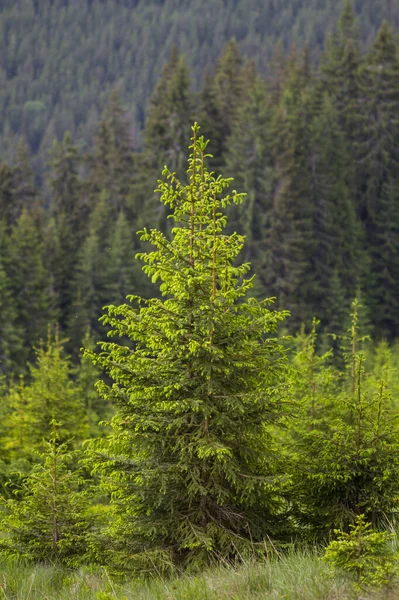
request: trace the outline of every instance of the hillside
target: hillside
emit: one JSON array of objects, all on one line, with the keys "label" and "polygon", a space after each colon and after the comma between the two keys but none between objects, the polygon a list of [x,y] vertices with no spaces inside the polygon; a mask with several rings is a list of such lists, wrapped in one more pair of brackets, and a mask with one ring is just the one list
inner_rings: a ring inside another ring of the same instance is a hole
[{"label": "hillside", "polygon": [[[333,0],[210,0],[205,3],[198,0],[3,0],[0,11],[0,144],[3,156],[10,158],[14,152],[16,136],[21,135],[27,140],[37,167],[44,164],[54,137],[61,139],[66,130],[70,130],[74,138],[89,144],[111,90],[118,87],[134,124],[132,133],[138,146],[145,116],[147,100],[174,45],[185,55],[191,69],[192,79],[198,90],[205,68],[211,68],[228,40],[235,37],[244,56],[255,59],[261,72],[266,70],[278,40],[282,40],[286,49],[294,44],[301,48],[307,42],[316,59],[328,31],[332,31],[343,3]],[[384,18],[395,28],[399,26],[399,4],[394,0],[358,0],[354,3],[363,45],[368,47]]]}]

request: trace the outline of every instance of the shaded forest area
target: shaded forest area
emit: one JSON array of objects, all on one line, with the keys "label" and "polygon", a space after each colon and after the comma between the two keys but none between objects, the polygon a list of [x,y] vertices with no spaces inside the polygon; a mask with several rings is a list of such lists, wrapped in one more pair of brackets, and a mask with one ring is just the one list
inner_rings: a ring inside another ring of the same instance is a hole
[{"label": "shaded forest area", "polygon": [[[118,89],[113,90],[85,148],[74,128],[53,140],[42,178],[31,165],[39,156],[20,138],[13,159],[0,164],[0,552],[8,571],[21,560],[42,565],[106,567],[116,579],[199,573],[207,567],[281,556],[293,543],[326,545],[337,527],[342,531],[327,547],[325,558],[334,567],[349,572],[357,589],[387,586],[397,574],[399,557],[387,530],[397,524],[399,488],[398,371],[399,342],[399,42],[385,20],[366,45],[363,27],[347,3],[316,64],[308,47],[287,49],[277,43],[266,72],[241,54],[237,41],[229,40],[196,91],[195,76],[179,50],[173,47],[150,98],[139,148],[134,135],[137,126]],[[88,3],[91,12],[112,5]],[[44,9],[40,1],[30,5],[34,14]],[[60,12],[73,4],[53,2]]]},{"label": "shaded forest area", "polygon": [[[13,155],[17,136],[22,135],[28,144],[34,160],[35,171],[41,172],[54,139],[61,140],[65,131],[70,131],[75,141],[87,149],[91,147],[93,136],[112,89],[117,87],[128,110],[131,132],[136,148],[141,147],[141,132],[144,125],[150,95],[175,44],[187,60],[194,90],[199,90],[206,69],[211,70],[227,42],[235,37],[243,57],[254,60],[262,76],[270,72],[270,59],[279,40],[287,52],[295,44],[301,51],[307,43],[315,61],[319,58],[327,33],[332,31],[343,5],[340,1],[322,0],[234,0],[208,0],[205,5],[199,0],[3,0],[0,10],[0,155],[8,159]],[[368,48],[385,18],[395,30],[399,25],[399,8],[395,0],[357,0],[353,4],[358,21],[362,49]]]},{"label": "shaded forest area", "polygon": [[399,192],[399,70],[398,43],[387,22],[382,25],[367,53],[362,53],[358,25],[348,4],[315,69],[308,51],[284,53],[279,45],[269,65],[270,76],[260,77],[251,61],[244,61],[234,40],[228,43],[197,93],[192,92],[192,76],[184,58],[174,48],[151,97],[140,152],[133,147],[131,123],[116,90],[112,94],[94,134],[92,151],[84,153],[68,131],[61,141],[53,141],[43,185],[38,189],[27,145],[20,139],[13,163],[0,163],[0,206],[2,232],[0,238],[0,304],[3,316],[0,326],[1,373],[24,373],[34,346],[47,337],[47,326],[58,323],[74,361],[86,334],[97,340],[102,327],[97,323],[104,305],[121,303],[129,292],[147,296],[153,293],[134,256],[142,247],[135,232],[145,226],[169,230],[168,212],[153,191],[164,164],[184,178],[186,146],[192,121],[197,119],[206,138],[210,136],[211,168],[235,179],[236,188],[249,194],[244,208],[229,208],[229,230],[247,235],[242,258],[252,262],[258,297],[277,296],[277,307],[291,310],[288,328],[293,333],[316,317],[321,321],[320,335],[340,334],[347,329],[346,316],[354,296],[361,298],[365,331],[377,338],[395,339],[399,332],[399,215],[397,208]]}]

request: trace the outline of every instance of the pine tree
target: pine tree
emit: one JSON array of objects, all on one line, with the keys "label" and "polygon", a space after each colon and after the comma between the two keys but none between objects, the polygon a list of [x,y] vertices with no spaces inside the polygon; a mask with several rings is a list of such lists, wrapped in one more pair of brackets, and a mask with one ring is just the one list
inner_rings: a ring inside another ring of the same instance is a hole
[{"label": "pine tree", "polygon": [[209,153],[213,156],[208,159],[210,167],[219,173],[223,165],[223,154],[225,146],[225,139],[227,135],[223,121],[222,108],[219,102],[219,97],[215,82],[215,77],[206,71],[204,78],[202,89],[200,90],[198,102],[198,122],[200,122],[202,130],[206,138],[211,137],[209,148]]},{"label": "pine tree", "polygon": [[[89,426],[89,437],[98,437],[104,434],[104,421],[109,421],[113,414],[113,408],[110,402],[101,397],[95,388],[95,384],[99,379],[101,375],[100,369],[86,356],[81,353],[79,364],[76,368],[74,373],[77,384],[81,392],[81,396],[84,403]],[[82,344],[85,349],[94,351],[95,344],[88,331],[83,338]]]},{"label": "pine tree", "polygon": [[339,123],[346,136],[352,150],[355,148],[359,133],[359,113],[362,109],[361,102],[362,93],[360,71],[363,61],[360,45],[358,29],[350,1],[348,1],[341,15],[338,27],[327,41],[327,49],[322,59],[321,70],[321,84],[323,88],[333,99],[338,113]]},{"label": "pine tree", "polygon": [[92,197],[96,197],[106,190],[110,205],[116,215],[122,209],[126,209],[126,205],[131,189],[134,171],[133,141],[131,135],[130,126],[127,115],[121,103],[118,92],[114,90],[111,95],[108,103],[105,108],[94,139],[94,151],[89,161],[90,170],[89,185]]},{"label": "pine tree", "polygon": [[14,202],[13,191],[13,170],[7,163],[3,162],[0,165],[0,209],[1,219],[4,221],[8,228],[15,223],[19,215],[18,208]]},{"label": "pine tree", "polygon": [[134,242],[131,229],[124,213],[122,211],[118,217],[113,231],[110,232],[109,240],[105,250],[104,261],[104,288],[103,295],[104,303],[117,305],[123,303],[129,294],[137,294],[146,297],[149,290],[148,280],[144,277],[135,258],[134,247]]},{"label": "pine tree", "polygon": [[[217,63],[215,71],[215,82],[225,135],[225,143],[232,130],[232,128],[236,121],[238,109],[245,97],[245,82],[243,74],[243,62],[237,44],[233,38],[226,46],[220,58]],[[227,147],[226,146],[222,150],[223,155]]]},{"label": "pine tree", "polygon": [[94,453],[95,469],[103,472],[106,487],[112,493],[114,517],[106,542],[106,561],[112,561],[116,569],[151,570],[163,571],[173,563],[197,568],[218,559],[239,559],[277,529],[281,510],[274,453],[266,425],[279,419],[284,412],[276,386],[284,372],[284,353],[275,337],[276,329],[287,313],[268,310],[268,303],[245,298],[253,283],[246,276],[250,265],[235,266],[235,260],[243,245],[243,236],[222,234],[227,221],[221,210],[233,202],[241,202],[242,195],[235,193],[223,196],[231,180],[216,178],[204,167],[206,145],[195,124],[189,163],[189,184],[184,186],[166,167],[159,187],[163,202],[170,206],[175,224],[170,241],[157,229],[142,230],[142,238],[156,249],[141,255],[146,273],[154,282],[159,280],[164,299],[145,300],[131,295],[129,304],[109,307],[102,320],[121,341],[101,343],[101,355],[91,354],[95,362],[103,367],[114,384],[99,384],[101,394],[115,403],[117,412],[112,422],[114,432],[108,441],[100,442]]},{"label": "pine tree", "polygon": [[36,465],[32,473],[28,476],[19,492],[22,498],[18,499],[13,498],[4,501],[5,515],[1,518],[0,526],[2,537],[0,544],[0,552],[3,556],[50,564],[56,563],[74,567],[83,562],[88,549],[87,536],[93,520],[87,513],[88,502],[87,493],[78,491],[83,481],[78,471],[71,471],[69,465],[73,455],[67,452],[65,445],[59,444],[55,420],[51,425],[53,429],[50,439],[45,445],[45,449],[39,456],[43,464]]},{"label": "pine tree", "polygon": [[234,126],[237,122],[238,112],[247,96],[247,91],[251,88],[250,81],[254,74],[245,73],[242,57],[237,44],[233,38],[225,47],[215,66],[214,76],[206,75],[203,88],[200,95],[199,110],[199,119],[202,125],[205,137],[211,137],[209,150],[212,155],[210,159],[210,165],[218,174],[224,168],[229,136],[231,136]]},{"label": "pine tree", "polygon": [[2,264],[0,255],[0,312],[2,316],[0,323],[0,377],[5,374],[9,374],[13,371],[17,371],[15,361],[21,349],[22,341],[22,332],[20,327],[16,324],[17,316],[17,312],[15,308],[15,302],[12,296],[10,283]]},{"label": "pine tree", "polygon": [[[245,253],[245,259],[250,261],[255,272],[261,277],[265,241],[269,234],[272,206],[273,164],[272,160],[271,125],[272,117],[270,108],[265,100],[265,86],[259,79],[249,94],[247,100],[239,110],[236,124],[228,144],[228,151],[226,155],[226,172],[234,177],[236,187],[240,190],[248,190],[246,200],[245,211],[238,206],[234,205],[230,207],[228,213],[229,219],[228,230],[237,232],[246,236]],[[262,288],[263,295],[266,288]]]},{"label": "pine tree", "polygon": [[24,208],[9,238],[7,261],[5,265],[6,271],[9,278],[11,292],[15,300],[15,307],[17,314],[16,325],[23,333],[23,343],[19,358],[20,366],[24,366],[26,361],[31,355],[31,347],[47,336],[47,326],[56,320],[55,298],[50,274],[45,266],[44,247],[40,230],[31,213]]},{"label": "pine tree", "polygon": [[152,182],[156,180],[157,175],[166,162],[174,172],[183,173],[185,156],[185,142],[188,137],[193,109],[193,101],[190,89],[189,73],[183,57],[179,56],[176,48],[174,48],[170,60],[165,66],[158,82],[151,96],[143,136],[143,151],[139,159],[134,191],[137,204],[138,223],[148,225],[155,225],[164,230],[166,226],[167,213],[153,193]]},{"label": "pine tree", "polygon": [[384,185],[380,201],[380,207],[375,222],[374,244],[371,249],[371,256],[372,268],[369,285],[367,289],[377,336],[380,338],[384,337],[391,341],[399,336],[399,267],[397,257],[397,252],[399,241],[399,217],[397,208],[399,204],[399,177],[395,182],[389,181]]},{"label": "pine tree", "polygon": [[389,25],[385,22],[382,26],[368,56],[363,73],[364,92],[366,101],[365,119],[363,123],[362,137],[360,145],[360,150],[363,167],[363,183],[364,198],[363,213],[365,217],[367,230],[372,242],[372,236],[376,216],[379,210],[379,202],[384,184],[388,182],[390,178],[396,179],[399,165],[399,151],[396,143],[399,133],[399,61],[398,48]]},{"label": "pine tree", "polygon": [[[354,203],[350,193],[351,181],[350,161],[347,142],[339,124],[337,112],[332,99],[328,96],[324,96],[320,112],[313,123],[312,158],[312,171],[314,203],[314,238],[316,242],[314,254],[311,258],[312,273],[314,278],[314,288],[308,298],[317,316],[330,333],[342,333],[343,321],[339,325],[336,320],[336,311],[341,301],[343,310],[356,294],[358,286],[364,283],[366,268],[366,262],[362,252],[362,242],[361,227],[356,215]],[[343,297],[334,307],[334,297],[337,289],[342,289]],[[329,327],[331,318],[335,320],[334,332]]]},{"label": "pine tree", "polygon": [[396,513],[396,500],[398,492],[399,457],[398,450],[397,411],[392,404],[391,393],[383,379],[373,386],[368,383],[365,367],[365,355],[359,350],[362,340],[359,333],[359,304],[356,299],[352,305],[352,323],[347,336],[342,340],[348,349],[345,354],[346,372],[339,374],[334,369],[323,367],[323,360],[316,356],[316,338],[314,330],[299,373],[306,383],[302,387],[296,385],[302,410],[300,417],[290,424],[292,437],[289,443],[289,451],[292,458],[294,519],[302,524],[312,537],[316,534],[326,538],[333,527],[346,530],[356,517],[363,514],[374,524],[381,524],[393,518]]},{"label": "pine tree", "polygon": [[311,258],[314,254],[315,241],[313,237],[314,207],[312,183],[311,154],[311,138],[313,110],[313,97],[309,88],[303,88],[304,80],[300,65],[293,63],[281,102],[275,113],[272,125],[273,143],[272,147],[275,171],[272,193],[272,208],[270,222],[270,234],[266,240],[266,251],[264,255],[264,265],[261,272],[264,278],[264,285],[278,300],[280,306],[287,306],[293,314],[289,324],[295,329],[305,321],[310,321],[314,315],[307,298],[313,285],[313,276],[311,270]]},{"label": "pine tree", "polygon": [[30,383],[24,387],[24,402],[21,409],[23,413],[19,415],[22,421],[21,427],[24,431],[24,445],[30,448],[38,448],[44,439],[49,439],[51,432],[50,421],[55,418],[59,423],[57,437],[62,442],[73,438],[73,444],[77,446],[87,435],[87,418],[81,389],[72,379],[73,372],[68,358],[64,354],[57,334],[54,341],[49,337],[46,345],[42,345],[36,351],[36,358],[35,363],[30,365]]},{"label": "pine tree", "polygon": [[32,168],[29,151],[23,139],[20,138],[17,145],[15,155],[13,173],[13,200],[17,216],[19,216],[24,208],[30,210],[37,199],[37,189],[36,189],[34,173]]},{"label": "pine tree", "polygon": [[77,147],[73,145],[69,132],[64,135],[63,142],[54,142],[50,163],[51,171],[49,179],[49,185],[51,192],[52,211],[54,220],[54,233],[56,243],[49,259],[51,271],[53,275],[55,290],[59,300],[61,326],[65,325],[66,312],[71,301],[73,272],[78,252],[83,241],[87,225],[88,208],[82,182],[79,176],[79,152]]},{"label": "pine tree", "polygon": [[[371,259],[371,272],[376,277],[370,288],[371,292],[369,301],[373,306],[373,320],[375,325],[380,324],[384,327],[383,334],[390,336],[395,334],[398,318],[393,316],[392,298],[396,293],[396,285],[393,279],[396,268],[396,259],[385,243],[383,229],[387,229],[392,244],[397,245],[395,225],[396,199],[394,190],[399,184],[398,172],[399,166],[399,151],[397,145],[399,134],[399,60],[398,47],[388,24],[384,23],[381,28],[368,56],[363,74],[366,109],[359,149],[361,160],[361,176],[362,185],[360,189],[362,201],[361,214],[364,222]],[[385,314],[388,319],[384,324]],[[379,273],[385,273],[381,278]],[[391,326],[394,331],[388,331]],[[394,222],[387,222],[393,218]]]},{"label": "pine tree", "polygon": [[73,277],[73,300],[70,305],[67,323],[67,335],[70,340],[69,348],[74,355],[79,352],[84,335],[89,331],[96,340],[99,327],[98,321],[103,305],[107,303],[108,299],[105,292],[107,263],[105,255],[112,234],[111,230],[112,226],[113,208],[108,202],[108,194],[105,190],[100,196],[95,207],[90,216],[87,236],[78,254]]}]

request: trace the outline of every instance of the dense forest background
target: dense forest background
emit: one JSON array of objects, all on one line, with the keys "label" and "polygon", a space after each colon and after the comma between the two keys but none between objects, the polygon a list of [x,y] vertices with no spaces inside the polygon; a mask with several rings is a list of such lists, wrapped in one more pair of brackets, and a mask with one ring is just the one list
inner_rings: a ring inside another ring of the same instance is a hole
[{"label": "dense forest background", "polygon": [[[25,373],[35,345],[46,336],[47,326],[57,323],[74,360],[86,334],[97,340],[103,327],[97,322],[104,304],[123,302],[127,293],[154,294],[134,255],[141,247],[135,232],[144,226],[158,227],[167,233],[170,224],[154,190],[164,163],[184,177],[187,143],[192,122],[197,119],[205,136],[211,138],[211,168],[235,179],[236,188],[249,194],[244,207],[230,209],[229,230],[246,234],[246,249],[241,258],[252,261],[258,297],[277,296],[277,307],[292,310],[288,328],[293,333],[316,317],[321,321],[321,336],[345,332],[348,309],[355,295],[361,298],[365,331],[377,338],[395,339],[399,332],[399,221],[397,207],[399,195],[399,63],[397,38],[391,27],[399,13],[395,3],[380,3],[377,20],[374,4],[363,3],[359,20],[348,3],[321,51],[310,32],[318,30],[315,14],[327,30],[330,3],[319,11],[279,4],[274,36],[286,36],[280,44],[267,35],[272,21],[261,10],[277,10],[273,3],[263,3],[258,12],[251,3],[235,3],[229,17],[212,20],[231,25],[218,40],[224,50],[208,44],[212,29],[206,29],[187,57],[171,46],[172,32],[156,45],[159,62],[166,50],[169,56],[148,101],[144,128],[138,136],[139,122],[123,102],[131,89],[140,90],[143,108],[157,70],[149,49],[147,59],[118,65],[115,57],[125,56],[123,38],[108,51],[110,37],[129,32],[128,20],[156,14],[159,22],[173,18],[180,27],[186,9],[196,27],[186,27],[189,40],[203,29],[190,2],[170,8],[168,3],[121,5],[114,10],[108,3],[7,3],[2,14],[4,76],[2,125],[7,139],[16,142],[13,159],[0,163],[0,304],[3,316],[0,326],[1,373]],[[78,36],[95,47],[101,68],[90,70],[91,51],[74,40],[85,22],[98,25],[102,35]],[[91,98],[97,98],[97,116],[105,99],[109,98],[98,122],[90,117]],[[215,53],[191,68],[195,56],[202,56],[202,46]],[[33,130],[49,143],[46,151],[30,135]],[[264,24],[265,30],[253,36],[248,22]],[[249,39],[259,41],[251,47],[254,60],[246,59]],[[140,30],[156,46],[149,24]],[[72,111],[78,111],[87,129],[83,132]],[[49,47],[41,53],[30,35]],[[243,52],[236,40],[225,41],[232,32],[241,40]],[[118,81],[122,72],[124,85],[108,92]],[[136,80],[137,73],[147,73],[145,83]],[[383,15],[391,17],[375,32]],[[208,68],[200,84],[199,73],[206,64]],[[40,155],[44,170],[34,168]],[[240,32],[233,23],[248,23]],[[182,42],[177,30],[173,39]],[[241,18],[245,8],[249,19]]]},{"label": "dense forest background", "polygon": [[[220,560],[234,563],[260,544],[262,554],[271,538],[286,547],[295,539],[326,542],[336,526],[347,531],[352,522],[389,526],[397,520],[399,490],[398,375],[399,335],[399,5],[393,1],[343,3],[314,1],[179,2],[23,1],[2,3],[0,25],[1,71],[0,256],[0,556],[76,566],[87,562],[110,566],[115,576],[202,568]],[[231,182],[235,178],[230,197],[222,199]]]},{"label": "dense forest background", "polygon": [[[279,41],[286,52],[295,45],[300,51],[307,44],[314,61],[318,61],[325,44],[326,35],[333,30],[343,6],[341,1],[321,0],[234,0],[228,1],[210,0],[205,3],[195,0],[98,0],[4,0],[0,7],[0,155],[12,157],[17,137],[22,135],[28,144],[37,170],[42,170],[55,137],[61,139],[65,131],[70,131],[74,139],[86,149],[91,147],[94,133],[112,89],[117,87],[128,112],[134,146],[140,147],[149,97],[174,46],[185,56],[190,72],[192,90],[199,91],[205,71],[211,71],[227,42],[235,37],[243,57],[254,60],[260,74],[270,73],[270,60]],[[353,7],[357,17],[362,50],[369,47],[385,18],[395,30],[399,25],[399,9],[395,0],[355,0]]]}]

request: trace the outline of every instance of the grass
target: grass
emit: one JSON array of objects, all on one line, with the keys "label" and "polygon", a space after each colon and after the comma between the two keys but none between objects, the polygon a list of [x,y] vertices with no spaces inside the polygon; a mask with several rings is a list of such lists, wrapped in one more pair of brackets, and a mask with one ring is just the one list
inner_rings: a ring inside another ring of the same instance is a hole
[{"label": "grass", "polygon": [[[351,600],[357,597],[350,581],[343,577],[338,576],[330,577],[327,567],[317,558],[316,554],[296,551],[282,559],[261,563],[249,563],[237,569],[220,567],[206,572],[199,576],[183,576],[175,580],[165,581],[158,579],[146,583],[138,582],[130,582],[122,585],[112,582],[106,570],[88,567],[74,572],[70,572],[53,566],[39,566],[33,567],[25,564],[7,563],[0,564],[0,600],[166,600]],[[387,600],[399,597],[399,592],[385,590],[379,594],[360,596],[361,600],[372,599]]]}]

